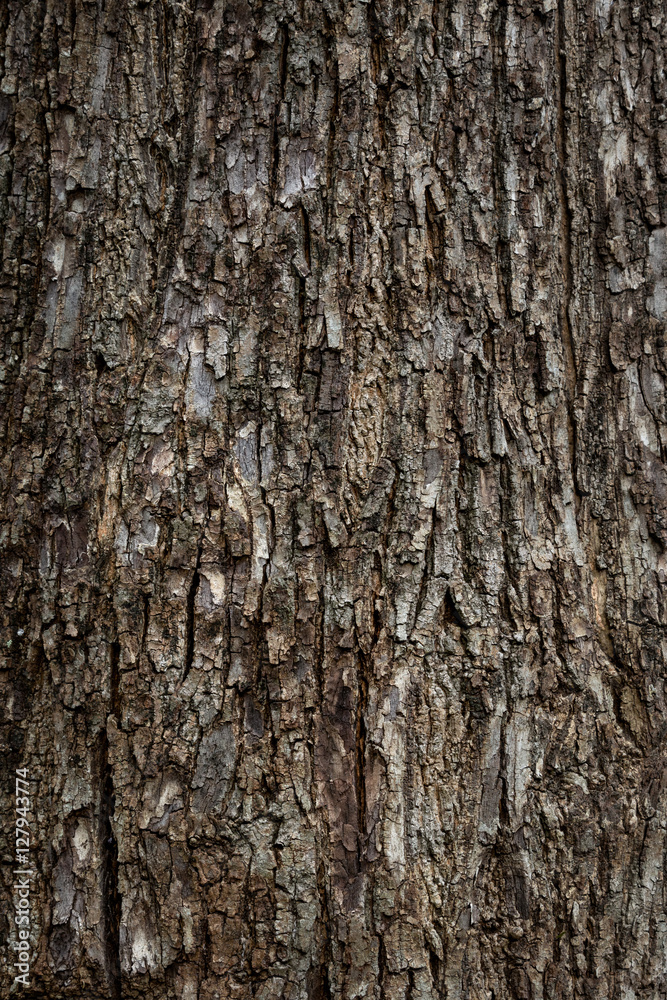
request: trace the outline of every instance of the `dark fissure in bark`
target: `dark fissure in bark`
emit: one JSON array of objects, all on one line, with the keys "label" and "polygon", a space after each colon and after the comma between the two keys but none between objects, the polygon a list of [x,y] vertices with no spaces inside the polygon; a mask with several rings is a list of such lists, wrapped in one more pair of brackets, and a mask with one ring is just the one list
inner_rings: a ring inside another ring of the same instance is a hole
[{"label": "dark fissure in bark", "polygon": [[110,649],[110,703],[111,713],[118,721],[120,718],[120,682],[119,678],[120,650],[120,644],[117,642],[112,642]]},{"label": "dark fissure in bark", "polygon": [[198,546],[195,567],[190,587],[188,592],[186,604],[186,642],[185,663],[182,684],[187,678],[192,666],[194,657],[195,605],[196,597],[200,582],[200,574],[199,570],[202,551],[203,539],[200,539]]},{"label": "dark fissure in bark", "polygon": [[365,853],[366,839],[365,819],[366,811],[365,766],[366,742],[366,729],[365,716],[368,705],[368,675],[369,669],[366,657],[359,649],[358,681],[355,728],[355,783],[357,799],[357,820],[358,828],[357,849],[358,865],[360,870],[363,863]]},{"label": "dark fissure in bark", "polygon": [[[102,927],[105,956],[105,970],[110,1000],[120,1000],[122,994],[120,960],[120,937],[121,901],[118,879],[118,845],[113,831],[112,820],[115,809],[115,797],[106,725],[101,732],[100,767],[100,802],[99,833],[101,845],[102,873]],[[110,714],[118,720],[120,709],[119,682],[119,667],[120,645],[114,641],[110,651]]]},{"label": "dark fissure in bark", "polygon": [[331,927],[327,895],[324,867],[320,862],[317,873],[317,884],[320,906],[320,919],[324,937],[321,953],[320,965],[313,967],[308,978],[309,995],[314,1000],[331,1000],[332,996],[329,973],[329,969],[333,960],[331,934]]},{"label": "dark fissure in bark", "polygon": [[146,648],[146,642],[150,618],[150,596],[145,592],[142,596],[143,602],[143,615],[142,634],[141,647],[143,653]]},{"label": "dark fissure in bark", "polygon": [[271,162],[270,185],[271,198],[274,202],[277,188],[279,163],[280,159],[280,141],[279,122],[282,103],[285,97],[285,93],[287,77],[287,56],[289,40],[288,26],[284,23],[281,30],[281,44],[279,60],[279,91],[275,109],[271,142]]},{"label": "dark fissure in bark", "polygon": [[556,10],[556,33],[557,77],[557,119],[556,123],[557,183],[560,212],[560,227],[561,261],[563,284],[563,299],[561,305],[561,321],[565,384],[568,418],[568,433],[575,500],[577,499],[576,480],[576,452],[574,407],[576,401],[577,381],[576,360],[569,311],[573,289],[573,272],[571,256],[572,238],[572,210],[569,202],[566,172],[567,150],[566,116],[567,76],[565,22],[565,0],[559,0]]},{"label": "dark fissure in bark", "polygon": [[494,202],[498,236],[496,249],[498,297],[505,313],[509,314],[509,288],[511,281],[510,243],[509,236],[509,213],[507,192],[502,180],[506,157],[506,116],[505,103],[508,92],[505,37],[507,20],[507,7],[500,5],[492,21],[493,59],[492,79],[494,96],[494,117],[493,171],[491,177],[494,194]]}]

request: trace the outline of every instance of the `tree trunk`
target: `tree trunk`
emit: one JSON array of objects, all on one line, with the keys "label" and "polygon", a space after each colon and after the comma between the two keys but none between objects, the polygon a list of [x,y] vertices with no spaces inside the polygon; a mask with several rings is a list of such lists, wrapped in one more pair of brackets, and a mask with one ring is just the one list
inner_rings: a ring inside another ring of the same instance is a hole
[{"label": "tree trunk", "polygon": [[[509,0],[358,0],[5,0],[0,6],[3,262],[1,319],[5,328],[1,538],[3,549],[3,995],[42,998],[245,1000],[665,998],[667,975],[666,850],[667,314],[667,14],[660,0]],[[14,986],[14,771],[31,772],[31,987]]]}]

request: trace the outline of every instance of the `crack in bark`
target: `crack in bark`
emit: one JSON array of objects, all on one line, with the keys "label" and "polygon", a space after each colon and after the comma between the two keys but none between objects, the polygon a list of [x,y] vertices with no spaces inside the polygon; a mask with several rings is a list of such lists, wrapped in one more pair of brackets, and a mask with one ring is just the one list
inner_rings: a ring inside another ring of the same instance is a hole
[{"label": "crack in bark", "polygon": [[[110,1000],[121,1000],[122,994],[120,951],[121,898],[118,881],[118,845],[113,831],[112,820],[115,810],[115,797],[106,723],[101,732],[100,747],[100,800],[99,823],[100,852],[102,863],[102,936],[104,948],[105,973]],[[120,645],[115,641],[110,648],[110,717],[120,720],[119,668]]]},{"label": "crack in bark", "polygon": [[494,98],[494,119],[495,140],[493,144],[493,168],[491,175],[494,202],[497,214],[496,271],[498,298],[506,316],[510,315],[510,302],[509,287],[511,280],[510,246],[508,235],[508,217],[507,194],[502,182],[502,169],[504,165],[503,147],[505,120],[503,103],[507,92],[507,70],[504,57],[507,14],[507,8],[501,4],[492,22],[493,32],[493,45],[492,82]]},{"label": "crack in bark", "polygon": [[358,827],[357,850],[358,867],[361,871],[366,841],[365,817],[366,813],[365,763],[366,743],[366,726],[364,717],[368,707],[368,695],[369,691],[368,672],[369,664],[365,655],[359,647],[358,685],[355,724],[355,783],[357,802],[357,823]]},{"label": "crack in bark", "polygon": [[[299,344],[296,387],[301,394],[306,349],[307,319],[306,275],[298,273],[298,290]],[[302,234],[303,242],[304,260],[309,273],[311,268],[311,243],[310,222],[306,209],[301,204],[300,211],[303,232]]]},{"label": "crack in bark", "polygon": [[569,312],[573,293],[572,239],[572,211],[568,195],[566,172],[567,150],[565,118],[566,114],[567,77],[565,19],[565,0],[559,0],[555,11],[556,29],[557,91],[557,110],[556,133],[557,161],[556,177],[560,211],[560,253],[563,284],[563,300],[561,304],[561,325],[568,422],[568,436],[573,485],[576,509],[578,514],[580,498],[577,489],[576,462],[576,433],[574,407],[577,389],[576,359]]},{"label": "crack in bark", "polygon": [[324,11],[324,33],[323,38],[325,49],[327,68],[331,75],[331,82],[333,89],[333,96],[328,128],[326,147],[326,188],[329,195],[324,200],[324,231],[327,232],[331,215],[335,194],[333,186],[335,152],[336,124],[339,116],[340,96],[340,83],[338,65],[335,55],[335,28],[328,14]]},{"label": "crack in bark", "polygon": [[143,623],[142,628],[141,651],[145,653],[147,636],[150,618],[150,599],[149,594],[143,592]]},{"label": "crack in bark", "polygon": [[200,566],[203,544],[203,530],[198,543],[194,570],[186,601],[186,643],[184,671],[180,686],[184,684],[192,667],[194,656],[195,605],[196,597],[200,583]]},{"label": "crack in bark", "polygon": [[330,919],[323,862],[321,858],[317,871],[317,884],[320,907],[320,915],[321,923],[324,933],[324,937],[320,965],[316,972],[320,978],[312,992],[313,1000],[331,1000],[332,994],[329,976],[329,969],[333,961],[333,957],[330,924]]},{"label": "crack in bark", "polygon": [[276,103],[271,140],[270,200],[272,204],[275,204],[280,156],[279,118],[282,104],[285,98],[287,75],[287,54],[289,42],[288,24],[283,24],[281,31],[281,44],[279,58],[279,80],[278,97]]},{"label": "crack in bark", "polygon": [[434,504],[431,514],[431,525],[424,552],[424,563],[421,575],[419,588],[415,610],[413,625],[413,631],[417,626],[419,619],[424,607],[428,590],[428,586],[429,580],[433,578],[434,574],[433,563],[433,556],[435,532],[436,520],[436,505]]}]

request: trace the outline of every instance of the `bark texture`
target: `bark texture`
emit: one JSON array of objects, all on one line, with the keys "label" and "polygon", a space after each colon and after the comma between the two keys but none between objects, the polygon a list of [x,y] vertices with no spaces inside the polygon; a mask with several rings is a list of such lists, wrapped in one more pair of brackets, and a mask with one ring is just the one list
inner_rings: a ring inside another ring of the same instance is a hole
[{"label": "bark texture", "polygon": [[[0,3],[3,388],[2,515],[3,793],[3,946],[12,920],[13,769],[27,765],[33,777],[34,955],[30,997],[147,1000],[431,1000],[655,1000],[667,996],[665,594],[667,566],[667,12],[661,0],[369,0],[4,0]],[[3,947],[1,996],[13,991],[12,954]]]}]

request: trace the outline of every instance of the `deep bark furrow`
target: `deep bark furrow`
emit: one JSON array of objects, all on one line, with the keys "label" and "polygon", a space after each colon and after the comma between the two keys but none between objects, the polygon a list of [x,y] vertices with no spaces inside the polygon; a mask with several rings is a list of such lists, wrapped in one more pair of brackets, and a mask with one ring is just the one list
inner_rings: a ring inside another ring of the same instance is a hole
[{"label": "deep bark furrow", "polygon": [[121,901],[119,889],[118,862],[118,848],[112,823],[115,805],[115,795],[106,729],[102,731],[100,755],[101,760],[100,773],[100,817],[99,824],[101,845],[100,850],[102,862],[101,876],[102,882],[102,937],[105,953],[105,969],[106,983],[110,1000],[119,1000],[122,996],[120,952]]},{"label": "deep bark furrow", "polygon": [[572,214],[568,193],[567,102],[568,89],[567,72],[566,0],[558,0],[557,11],[556,51],[557,71],[557,116],[556,125],[557,147],[557,177],[560,223],[560,252],[563,286],[563,295],[560,309],[564,368],[564,378],[568,417],[568,434],[570,449],[572,477],[575,493],[575,502],[578,502],[576,455],[577,368],[574,342],[570,316],[573,288],[572,243]]}]

